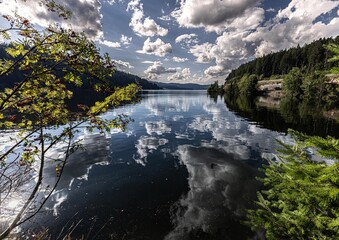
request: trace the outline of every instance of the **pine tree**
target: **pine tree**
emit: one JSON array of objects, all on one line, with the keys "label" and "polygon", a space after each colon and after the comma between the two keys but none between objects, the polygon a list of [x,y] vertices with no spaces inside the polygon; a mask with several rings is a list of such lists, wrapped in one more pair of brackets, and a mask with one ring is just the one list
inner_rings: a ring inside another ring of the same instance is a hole
[{"label": "pine tree", "polygon": [[[338,62],[339,60],[339,46],[338,44],[330,43],[332,44],[325,45],[325,48],[334,53],[335,55],[327,61],[332,62]],[[333,67],[331,70],[332,73],[339,74],[339,67]]]},{"label": "pine tree", "polygon": [[[267,239],[339,239],[339,140],[329,137],[325,138],[315,137],[311,137],[292,131],[290,131],[295,140],[295,145],[290,145],[280,142],[281,147],[278,161],[270,161],[270,165],[264,168],[265,176],[261,180],[268,189],[258,192],[257,209],[248,211],[249,224],[253,230],[264,229]],[[315,161],[317,155],[328,159],[327,163]],[[312,152],[316,152],[315,156]]]}]

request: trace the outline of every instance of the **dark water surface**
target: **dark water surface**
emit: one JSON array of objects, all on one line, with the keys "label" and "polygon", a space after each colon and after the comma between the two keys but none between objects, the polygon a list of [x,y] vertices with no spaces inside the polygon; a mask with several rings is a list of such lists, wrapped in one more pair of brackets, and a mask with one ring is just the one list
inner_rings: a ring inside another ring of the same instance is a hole
[{"label": "dark water surface", "polygon": [[[155,91],[144,93],[141,101],[135,105],[122,107],[105,115],[108,119],[119,113],[126,113],[134,119],[125,132],[114,132],[110,137],[99,134],[91,134],[84,132],[81,136],[85,150],[79,150],[71,157],[56,191],[47,205],[48,209],[39,214],[33,221],[36,226],[48,227],[53,239],[71,229],[73,238],[102,239],[249,239],[255,235],[239,222],[244,218],[245,209],[250,207],[259,186],[255,178],[259,174],[257,169],[265,162],[265,158],[274,156],[274,150],[277,145],[275,138],[288,142],[290,138],[283,132],[278,132],[264,128],[266,123],[252,121],[239,116],[229,110],[222,98],[211,99],[206,92],[194,91]],[[49,168],[51,179],[55,173]]]}]

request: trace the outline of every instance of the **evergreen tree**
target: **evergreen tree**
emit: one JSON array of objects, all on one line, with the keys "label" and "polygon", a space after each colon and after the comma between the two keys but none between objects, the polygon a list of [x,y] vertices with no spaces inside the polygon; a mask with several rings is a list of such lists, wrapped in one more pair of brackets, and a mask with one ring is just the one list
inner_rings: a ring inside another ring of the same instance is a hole
[{"label": "evergreen tree", "polygon": [[[333,52],[334,56],[329,59],[328,61],[331,62],[338,62],[339,60],[339,44],[336,44],[332,43],[324,46],[326,47],[325,48],[332,52]],[[331,71],[332,73],[339,74],[339,67],[335,66],[331,69]]]},{"label": "evergreen tree", "polygon": [[[296,132],[290,131],[296,142],[294,145],[288,145],[280,142],[281,146],[279,158],[277,161],[270,161],[270,165],[265,167],[265,177],[260,179],[268,189],[258,192],[258,209],[249,211],[248,214],[249,221],[247,223],[251,226],[253,230],[264,229],[265,233],[267,239],[339,239],[339,140],[329,137],[325,138],[315,137],[310,137]],[[328,162],[320,162],[315,160],[317,155],[327,158]],[[316,152],[316,155],[311,153]]]},{"label": "evergreen tree", "polygon": [[223,91],[221,87],[219,87],[218,82],[219,81],[216,81],[208,87],[208,92],[211,93],[221,93]]}]

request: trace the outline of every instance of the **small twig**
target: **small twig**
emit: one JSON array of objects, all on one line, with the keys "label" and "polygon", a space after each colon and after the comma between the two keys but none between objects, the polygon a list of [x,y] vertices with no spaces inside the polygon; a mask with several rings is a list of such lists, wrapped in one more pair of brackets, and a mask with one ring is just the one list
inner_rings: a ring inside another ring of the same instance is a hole
[{"label": "small twig", "polygon": [[70,236],[79,224],[81,223],[83,219],[80,219],[77,224],[72,228],[74,229],[70,229],[72,230],[62,239],[66,239],[66,237],[70,237]]},{"label": "small twig", "polygon": [[65,228],[65,225],[66,227],[71,220],[72,219],[80,212],[76,212],[67,222],[63,227],[60,232],[57,238],[55,239],[58,240],[60,238]]},{"label": "small twig", "polygon": [[103,225],[93,237],[92,239],[94,240],[98,235],[106,226],[113,218],[111,216],[110,219],[106,221]]}]

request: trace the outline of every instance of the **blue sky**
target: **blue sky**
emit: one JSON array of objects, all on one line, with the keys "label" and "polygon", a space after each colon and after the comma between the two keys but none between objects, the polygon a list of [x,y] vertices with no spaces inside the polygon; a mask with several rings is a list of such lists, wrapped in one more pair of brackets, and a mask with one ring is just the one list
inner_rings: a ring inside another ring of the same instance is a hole
[{"label": "blue sky", "polygon": [[[72,0],[64,1],[58,0],[73,12],[72,20],[60,23],[67,28],[70,24],[76,31],[83,31],[95,42],[102,52],[108,52],[117,65],[118,69],[155,81],[184,83],[191,82],[205,84],[218,80],[221,84],[230,71],[241,64],[259,56],[294,46],[306,44],[322,37],[331,37],[339,35],[339,0],[202,0]],[[21,0],[4,0],[0,5],[0,13],[5,14],[11,14],[15,11],[43,27],[58,19],[46,13],[43,8],[38,5],[38,1],[29,0],[25,3]]]}]

